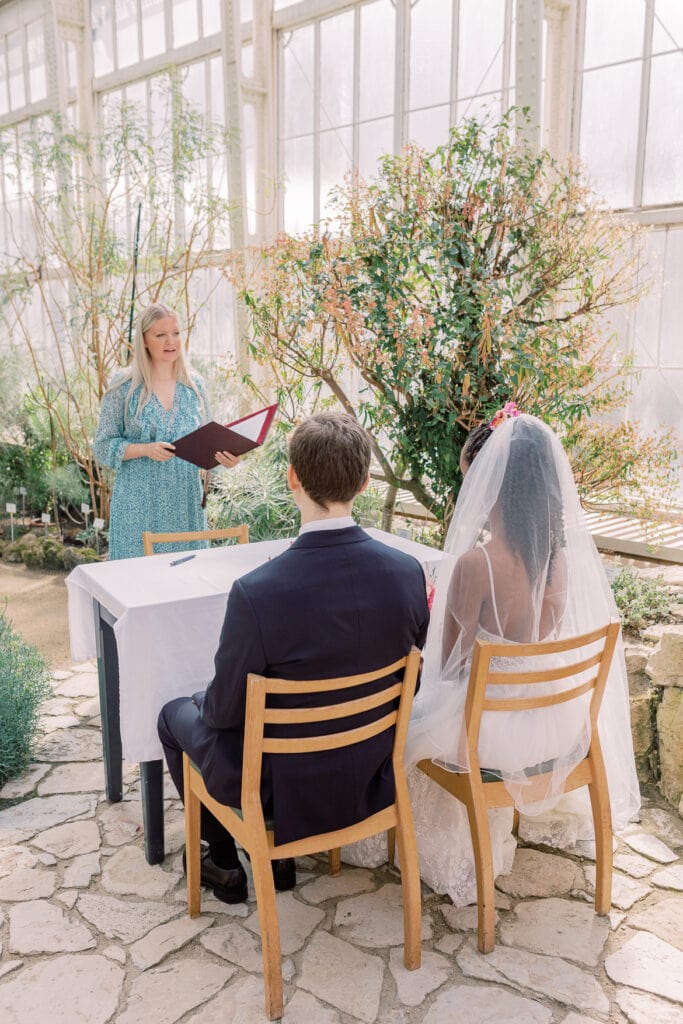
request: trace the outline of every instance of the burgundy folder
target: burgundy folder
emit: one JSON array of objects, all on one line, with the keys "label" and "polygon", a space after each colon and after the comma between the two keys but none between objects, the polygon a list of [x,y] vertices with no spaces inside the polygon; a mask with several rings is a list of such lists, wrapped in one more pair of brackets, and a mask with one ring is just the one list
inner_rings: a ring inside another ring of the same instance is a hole
[{"label": "burgundy folder", "polygon": [[234,455],[241,455],[261,445],[265,439],[277,409],[277,403],[225,425],[212,421],[173,442],[176,456],[207,470],[213,468],[218,464],[214,456],[217,451],[227,451]]}]

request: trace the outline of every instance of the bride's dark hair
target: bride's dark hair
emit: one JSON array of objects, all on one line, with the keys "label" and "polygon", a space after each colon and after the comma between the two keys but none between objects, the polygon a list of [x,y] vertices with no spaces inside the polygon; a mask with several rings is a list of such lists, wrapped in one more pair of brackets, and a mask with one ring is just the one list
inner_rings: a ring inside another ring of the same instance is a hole
[{"label": "bride's dark hair", "polygon": [[[510,444],[508,460],[498,499],[507,544],[511,552],[520,555],[532,585],[545,567],[545,559],[548,558],[548,581],[551,577],[553,564],[559,549],[566,545],[560,484],[553,455],[550,437],[540,424],[529,418],[515,418],[512,426],[513,434]],[[494,432],[487,424],[481,424],[468,435],[464,447],[465,458],[470,465]]]}]

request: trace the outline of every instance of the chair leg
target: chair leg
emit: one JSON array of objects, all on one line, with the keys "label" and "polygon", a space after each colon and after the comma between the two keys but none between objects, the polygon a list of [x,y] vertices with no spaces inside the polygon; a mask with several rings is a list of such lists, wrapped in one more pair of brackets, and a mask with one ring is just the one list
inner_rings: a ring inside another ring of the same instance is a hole
[{"label": "chair leg", "polygon": [[334,876],[339,875],[341,870],[341,848],[336,848],[328,851],[328,861],[329,875]]},{"label": "chair leg", "polygon": [[275,890],[270,859],[265,848],[254,847],[251,852],[251,864],[256,896],[262,947],[266,1013],[269,1020],[278,1020],[283,1015],[283,993],[281,959],[281,947]]},{"label": "chair leg", "polygon": [[407,787],[403,793],[397,781],[397,794],[398,826],[387,831],[387,836],[398,840],[402,889],[404,925],[404,964],[407,970],[415,970],[421,966],[421,895],[418,853]]},{"label": "chair leg", "polygon": [[200,841],[200,811],[201,805],[192,785],[192,772],[188,757],[184,754],[183,759],[184,783],[185,820],[185,846],[188,913],[191,918],[197,917],[200,913],[201,896],[200,892],[201,872]]},{"label": "chair leg", "polygon": [[481,953],[488,953],[493,950],[495,943],[495,898],[492,854],[488,816],[483,794],[479,800],[471,790],[466,803],[472,841],[477,887],[478,931],[478,947]]},{"label": "chair leg", "polygon": [[386,836],[387,842],[387,859],[390,866],[395,866],[396,828],[394,827],[387,830]]},{"label": "chair leg", "polygon": [[608,914],[611,906],[613,864],[613,839],[610,802],[601,754],[592,754],[590,758],[593,768],[593,780],[588,786],[593,818],[596,848],[596,866],[595,909],[597,914],[602,915]]}]

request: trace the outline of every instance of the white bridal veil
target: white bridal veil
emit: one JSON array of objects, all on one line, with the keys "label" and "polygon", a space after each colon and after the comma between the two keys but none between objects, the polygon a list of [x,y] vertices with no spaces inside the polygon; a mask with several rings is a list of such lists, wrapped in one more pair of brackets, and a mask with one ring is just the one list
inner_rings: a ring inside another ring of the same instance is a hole
[{"label": "white bridal veil", "polygon": [[[585,524],[569,462],[556,435],[536,417],[522,415],[509,419],[496,428],[472,462],[461,489],[445,546],[446,557],[440,566],[424,660],[421,687],[414,704],[406,755],[410,766],[427,757],[460,771],[469,769],[462,739],[463,712],[473,645],[476,637],[522,643],[588,632],[619,617],[598,552]],[[517,712],[484,712],[479,746],[480,766],[500,773],[520,809],[529,814],[544,812],[558,800],[568,773],[587,752],[590,735],[587,698],[538,710]],[[599,732],[606,765],[614,827],[622,827],[636,814],[640,803],[633,753],[623,643],[620,638],[612,662],[599,719]],[[526,778],[552,761],[552,782],[544,800],[532,804],[525,801]],[[568,686],[564,680],[533,691],[537,694]],[[511,687],[491,687],[512,696]],[[518,671],[524,667],[518,660],[511,667]],[[536,658],[534,669],[544,667]]]}]

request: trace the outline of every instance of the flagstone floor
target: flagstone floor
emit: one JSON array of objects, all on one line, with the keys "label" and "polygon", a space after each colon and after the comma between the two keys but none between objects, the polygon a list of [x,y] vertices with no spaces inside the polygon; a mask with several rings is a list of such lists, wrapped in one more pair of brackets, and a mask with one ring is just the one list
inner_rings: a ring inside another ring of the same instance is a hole
[{"label": "flagstone floor", "polygon": [[[402,966],[402,921],[399,878],[389,867],[373,871],[344,866],[340,877],[329,877],[325,858],[301,858],[296,891],[279,895],[285,986],[285,1024],[448,1024],[461,1021],[467,1024],[683,1024],[683,821],[659,800],[645,801],[641,822],[618,835],[613,910],[608,919],[594,916],[591,903],[592,863],[589,854],[519,846],[512,874],[498,880],[497,945],[492,955],[481,957],[475,943],[476,908],[459,908],[425,888],[423,894],[423,967],[409,974]],[[4,1024],[260,1024],[265,1021],[260,944],[253,891],[248,904],[231,907],[207,897],[200,918],[187,917],[181,859],[183,840],[182,808],[169,789],[166,800],[167,856],[163,865],[151,867],[144,860],[138,778],[134,767],[126,770],[124,799],[117,805],[104,800],[96,669],[86,664],[54,674],[54,695],[44,705],[37,759],[25,776],[6,785],[0,794],[0,1021]]]}]

